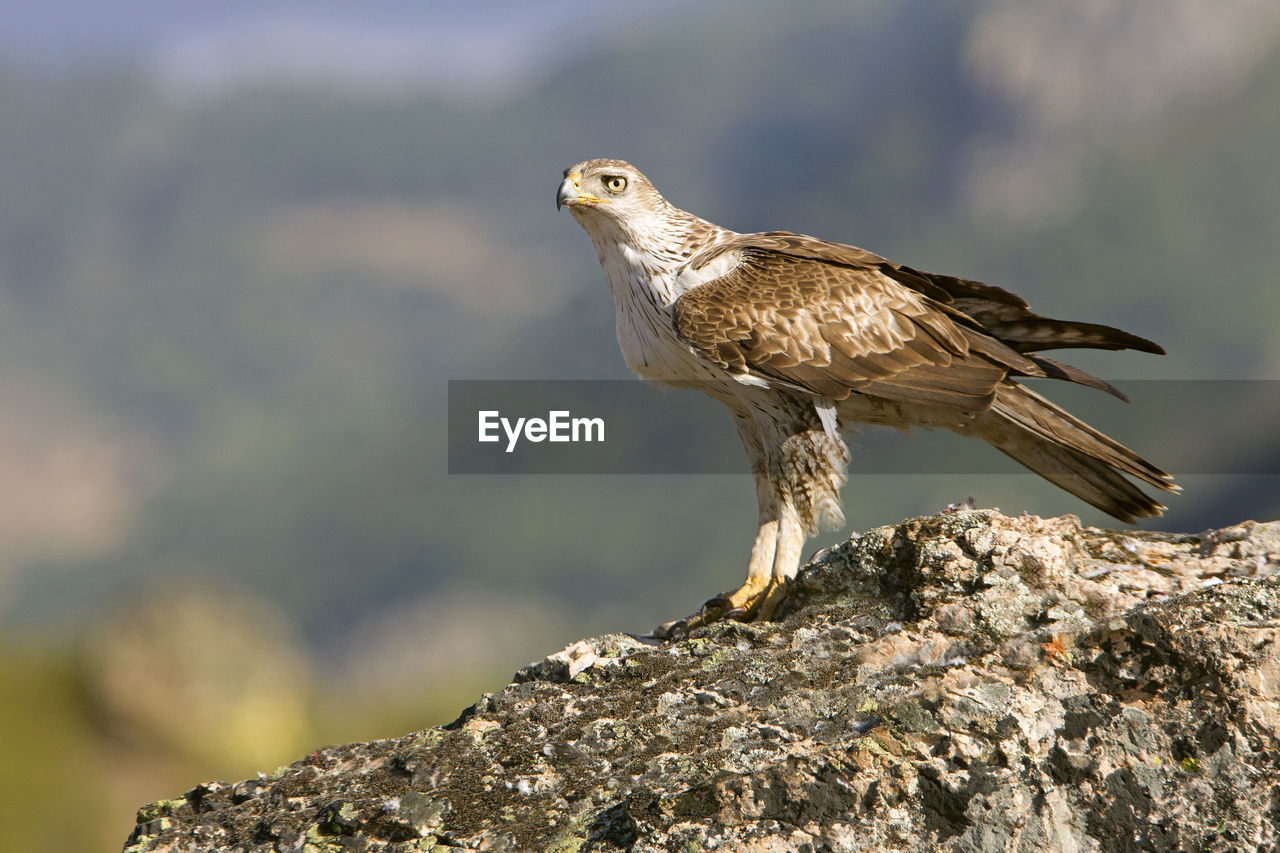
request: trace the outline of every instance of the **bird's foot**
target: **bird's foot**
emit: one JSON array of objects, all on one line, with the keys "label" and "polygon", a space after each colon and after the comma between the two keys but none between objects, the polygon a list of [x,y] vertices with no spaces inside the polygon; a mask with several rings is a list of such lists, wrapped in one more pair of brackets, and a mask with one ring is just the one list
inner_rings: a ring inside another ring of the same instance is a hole
[{"label": "bird's foot", "polygon": [[719,622],[731,620],[745,622],[771,619],[787,595],[789,583],[787,579],[779,577],[750,578],[740,587],[732,592],[719,595],[705,602],[698,612],[688,617],[661,625],[653,634],[658,637],[668,639],[685,635],[695,629]]},{"label": "bird's foot", "polygon": [[764,579],[750,579],[735,591],[715,597],[704,604],[699,614],[709,624],[717,621],[732,620],[747,622],[757,620],[765,621],[771,619],[788,592],[788,580],[780,577],[771,577]]}]

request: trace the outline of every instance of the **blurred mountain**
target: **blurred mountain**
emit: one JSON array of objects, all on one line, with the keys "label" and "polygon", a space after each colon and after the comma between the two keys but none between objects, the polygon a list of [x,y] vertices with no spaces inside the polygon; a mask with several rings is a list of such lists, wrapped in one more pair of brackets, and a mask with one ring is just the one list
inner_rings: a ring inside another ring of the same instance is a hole
[{"label": "blurred mountain", "polygon": [[[589,156],[622,156],[642,167],[673,202],[737,230],[784,228],[855,243],[911,264],[1007,285],[1045,313],[1114,323],[1165,343],[1169,357],[1093,353],[1079,364],[1107,376],[1168,380],[1276,378],[1280,212],[1280,38],[1270,4],[1130,4],[863,2],[852,9],[819,2],[652,10],[617,20],[585,3],[561,3],[537,25],[519,3],[466,19],[401,3],[374,3],[369,20],[409,45],[458,44],[489,30],[538,64],[493,65],[502,85],[464,86],[427,67],[378,86],[345,64],[273,66],[289,33],[319,32],[308,52],[343,36],[343,4],[270,4],[271,21],[246,4],[129,7],[139,31],[87,14],[76,37],[50,16],[57,4],[19,4],[2,34],[11,51],[0,78],[0,370],[0,473],[0,618],[11,631],[60,631],[160,576],[231,578],[292,615],[311,638],[353,638],[321,653],[359,671],[358,647],[387,654],[379,617],[393,603],[406,614],[541,600],[553,640],[607,627],[641,631],[683,612],[739,576],[755,516],[747,478],[461,478],[444,473],[446,379],[627,376],[613,338],[613,308],[586,236],[551,204],[561,168]],[[1272,423],[1243,421],[1224,469],[1167,456],[1191,428],[1207,454],[1221,413],[1200,411],[1188,385],[1188,414],[1177,424],[1113,406],[1100,424],[1171,470],[1197,473],[1158,528],[1199,529],[1280,512],[1274,478],[1210,477],[1276,451]],[[923,435],[912,453],[979,453],[991,476],[853,478],[845,496],[853,528],[889,522],[974,495],[982,505],[1104,518],[985,450]],[[508,637],[468,666],[502,672],[546,650]],[[185,86],[179,47],[202,32],[213,86]],[[66,47],[77,61],[52,64],[13,45],[28,36]],[[374,57],[382,43],[355,32],[343,49]]]}]

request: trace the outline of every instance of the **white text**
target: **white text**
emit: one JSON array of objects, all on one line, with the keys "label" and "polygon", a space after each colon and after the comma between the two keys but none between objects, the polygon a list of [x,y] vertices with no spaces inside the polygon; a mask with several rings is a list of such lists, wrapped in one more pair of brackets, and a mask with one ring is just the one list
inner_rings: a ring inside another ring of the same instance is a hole
[{"label": "white text", "polygon": [[549,411],[546,419],[534,417],[510,419],[501,416],[498,410],[478,411],[478,442],[500,442],[504,432],[507,442],[505,452],[512,453],[521,438],[536,443],[544,441],[559,442],[604,442],[604,418],[571,417],[569,410]]}]

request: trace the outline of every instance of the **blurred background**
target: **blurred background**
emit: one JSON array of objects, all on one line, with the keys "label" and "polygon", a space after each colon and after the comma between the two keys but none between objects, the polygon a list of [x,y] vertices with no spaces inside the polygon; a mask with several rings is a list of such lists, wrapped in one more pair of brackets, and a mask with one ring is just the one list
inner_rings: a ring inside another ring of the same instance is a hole
[{"label": "blurred background", "polygon": [[[1151,528],[1191,531],[1280,514],[1276,417],[1280,369],[1280,6],[1269,0],[1073,0],[630,3],[583,0],[462,4],[400,0],[222,0],[215,2],[0,0],[0,828],[7,850],[90,851],[123,843],[138,805],[208,780],[265,774],[326,743],[391,736],[446,721],[524,664],[593,631],[646,631],[740,581],[753,530],[754,500],[748,477],[449,477],[445,458],[447,379],[625,378],[613,333],[613,305],[586,234],[552,203],[563,167],[592,156],[624,157],[642,168],[674,203],[738,231],[783,228],[856,244],[918,267],[1009,286],[1047,315],[1112,323],[1165,344],[1169,356],[1085,353],[1071,360],[1114,381],[1157,380],[1187,397],[1186,416],[1155,418],[1102,397],[1096,423],[1176,474],[1187,490]],[[1111,522],[990,451],[990,475],[857,476],[844,491],[849,527],[809,547],[973,496],[978,505]],[[1197,405],[1204,380],[1250,380],[1230,407]],[[989,452],[923,435],[918,452]]]}]

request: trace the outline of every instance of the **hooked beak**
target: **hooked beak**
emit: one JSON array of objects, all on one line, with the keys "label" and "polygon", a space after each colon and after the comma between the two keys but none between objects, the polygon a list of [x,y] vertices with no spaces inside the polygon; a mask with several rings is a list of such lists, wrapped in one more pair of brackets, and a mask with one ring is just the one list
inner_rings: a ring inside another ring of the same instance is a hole
[{"label": "hooked beak", "polygon": [[573,207],[578,206],[584,206],[593,207],[600,204],[607,204],[609,201],[594,196],[582,194],[579,188],[582,174],[575,172],[566,176],[559,186],[556,199],[557,211],[565,206]]},{"label": "hooked beak", "polygon": [[579,197],[576,186],[570,177],[565,177],[559,186],[556,198],[556,206],[558,212],[564,205],[572,205]]}]

